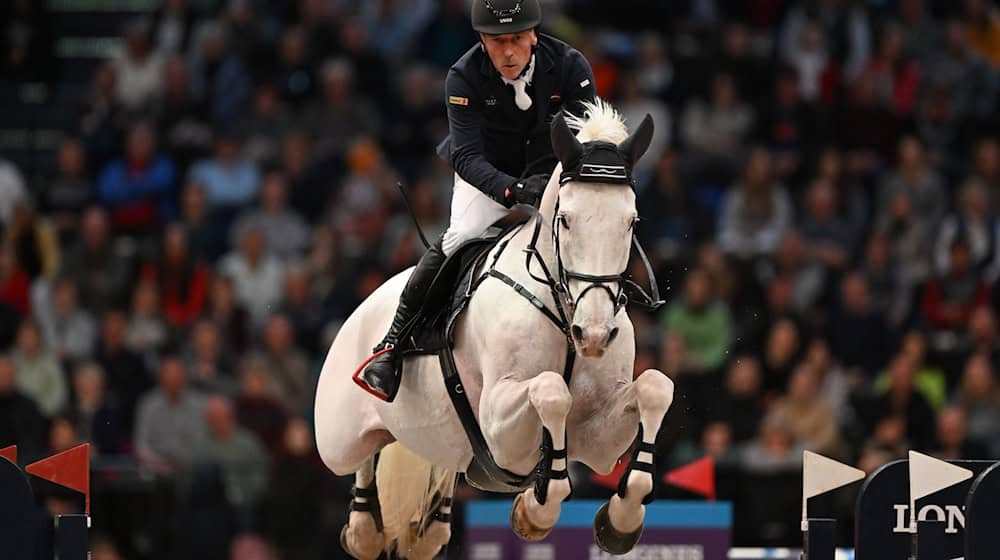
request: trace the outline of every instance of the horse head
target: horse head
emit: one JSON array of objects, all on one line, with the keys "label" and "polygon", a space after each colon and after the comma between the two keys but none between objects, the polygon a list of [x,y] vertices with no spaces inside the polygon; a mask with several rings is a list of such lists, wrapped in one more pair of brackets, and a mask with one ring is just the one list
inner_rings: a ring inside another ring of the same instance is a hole
[{"label": "horse head", "polygon": [[633,232],[638,219],[632,173],[633,166],[648,149],[653,133],[653,120],[648,114],[633,134],[622,139],[626,134],[623,119],[612,107],[599,100],[593,104],[587,104],[587,119],[573,119],[580,128],[580,135],[574,135],[562,113],[552,120],[551,133],[553,149],[562,166],[552,213],[552,238],[559,283],[569,317],[571,334],[578,351],[585,357],[600,357],[618,334],[617,317],[627,301],[623,291],[624,275],[628,266]]}]

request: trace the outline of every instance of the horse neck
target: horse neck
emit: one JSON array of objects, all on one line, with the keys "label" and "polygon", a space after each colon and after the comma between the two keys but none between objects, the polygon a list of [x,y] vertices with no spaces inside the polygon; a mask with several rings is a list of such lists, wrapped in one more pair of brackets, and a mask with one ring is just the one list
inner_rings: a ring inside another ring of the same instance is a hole
[{"label": "horse neck", "polygon": [[[522,250],[529,246],[535,229],[535,220],[541,220],[539,227],[539,233],[535,246],[540,256],[551,273],[556,274],[556,261],[552,237],[552,226],[559,189],[559,177],[561,173],[561,163],[555,169],[543,195],[538,211],[538,217],[526,224],[511,241],[512,248],[517,249],[517,254],[523,254]],[[537,273],[541,272],[535,263],[531,270]]]}]

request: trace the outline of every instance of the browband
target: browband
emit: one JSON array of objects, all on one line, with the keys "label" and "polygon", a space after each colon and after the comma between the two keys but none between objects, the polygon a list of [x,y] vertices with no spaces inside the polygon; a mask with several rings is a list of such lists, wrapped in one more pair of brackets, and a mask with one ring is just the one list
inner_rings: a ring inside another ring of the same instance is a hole
[{"label": "browband", "polygon": [[634,180],[631,174],[631,167],[615,143],[602,141],[594,141],[583,144],[583,152],[578,161],[569,169],[564,169],[560,177],[560,185],[572,181],[598,183],[627,184],[634,187]]}]

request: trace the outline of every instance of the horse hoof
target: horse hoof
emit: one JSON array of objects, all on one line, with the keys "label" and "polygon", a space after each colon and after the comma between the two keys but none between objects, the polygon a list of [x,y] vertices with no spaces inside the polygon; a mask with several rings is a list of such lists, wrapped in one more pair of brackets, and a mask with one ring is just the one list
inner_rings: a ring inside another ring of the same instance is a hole
[{"label": "horse hoof", "polygon": [[365,556],[354,551],[348,544],[347,540],[349,525],[345,524],[342,528],[339,540],[342,550],[351,558],[358,560],[376,560],[381,552],[377,552],[372,555]]},{"label": "horse hoof", "polygon": [[638,542],[643,531],[643,526],[639,526],[634,532],[626,534],[620,532],[613,527],[609,515],[609,503],[605,503],[596,513],[594,523],[594,530],[595,542],[600,549],[610,554],[617,555],[622,555],[631,551]]},{"label": "horse hoof", "polygon": [[523,540],[529,542],[535,542],[540,541],[547,537],[553,528],[540,528],[534,525],[528,518],[522,498],[524,494],[519,494],[515,497],[511,512],[510,521],[514,533]]}]

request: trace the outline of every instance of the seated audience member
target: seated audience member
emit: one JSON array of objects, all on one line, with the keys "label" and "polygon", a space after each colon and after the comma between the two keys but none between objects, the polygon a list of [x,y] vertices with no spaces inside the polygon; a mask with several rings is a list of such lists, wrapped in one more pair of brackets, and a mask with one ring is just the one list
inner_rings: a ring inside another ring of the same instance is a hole
[{"label": "seated audience member", "polygon": [[802,443],[806,448],[825,455],[843,456],[841,445],[839,430],[833,408],[829,402],[819,393],[819,375],[811,364],[805,362],[796,369],[790,380],[787,395],[773,404],[764,423],[775,422],[788,427],[794,435],[796,440]]},{"label": "seated audience member", "polygon": [[0,447],[17,445],[21,456],[28,458],[41,458],[44,426],[44,419],[34,401],[18,389],[18,373],[15,362],[9,357],[0,355]]},{"label": "seated audience member", "polygon": [[114,229],[124,232],[151,232],[174,217],[176,210],[174,199],[177,179],[174,164],[169,158],[157,153],[154,129],[148,124],[141,123],[134,126],[128,134],[125,156],[108,164],[100,174],[97,185],[99,202],[108,210]]},{"label": "seated audience member", "polygon": [[189,237],[182,224],[176,223],[169,226],[164,233],[162,247],[162,258],[155,262],[146,263],[143,270],[143,280],[155,282],[160,291],[164,315],[170,325],[176,328],[184,328],[189,326],[202,314],[207,298],[211,273],[206,265],[192,253]]},{"label": "seated audience member", "polygon": [[943,460],[975,460],[988,458],[988,451],[980,442],[968,438],[967,416],[963,408],[951,406],[942,409],[937,418],[936,429],[936,441],[930,453]]},{"label": "seated audience member", "polygon": [[289,419],[289,413],[276,397],[276,390],[263,365],[251,358],[244,360],[240,379],[240,392],[234,403],[239,423],[256,435],[262,444],[266,446],[272,456],[277,456],[282,449],[284,433]]},{"label": "seated audience member", "polygon": [[992,446],[992,456],[1000,450],[1000,435],[997,431],[997,426],[1000,426],[1000,389],[994,373],[994,369],[987,357],[982,355],[973,355],[966,363],[962,381],[950,404],[961,408],[965,411],[968,436],[970,440],[976,441]]},{"label": "seated audience member", "polygon": [[972,266],[969,242],[963,238],[955,238],[949,249],[949,269],[931,280],[925,287],[923,298],[923,308],[924,318],[931,327],[938,330],[954,330],[963,328],[968,322],[971,315],[976,307],[990,305],[990,289],[981,279]]},{"label": "seated audience member", "polygon": [[195,441],[191,453],[191,461],[195,467],[208,465],[220,467],[229,504],[239,509],[250,510],[256,506],[268,483],[268,461],[265,451],[252,433],[239,426],[231,403],[226,397],[214,396],[205,401],[204,414],[194,420],[205,423],[202,437]]},{"label": "seated audience member", "polygon": [[37,324],[31,321],[24,321],[18,332],[16,347],[12,355],[13,362],[17,372],[18,389],[36,402],[40,410],[46,417],[50,418],[62,411],[68,403],[68,389],[62,365],[57,356],[46,347]]},{"label": "seated audience member", "polygon": [[78,366],[74,372],[73,381],[75,399],[71,407],[71,417],[75,422],[75,429],[80,440],[92,443],[93,447],[92,453],[99,455],[114,455],[124,448],[122,439],[125,434],[117,408],[108,397],[105,387],[105,374],[99,365],[91,362]]},{"label": "seated audience member", "polygon": [[187,388],[187,373],[181,360],[174,355],[162,358],[159,375],[159,386],[144,395],[138,406],[134,438],[137,457],[142,465],[157,473],[168,474],[189,466],[194,458],[193,444],[205,436],[204,398]]}]

